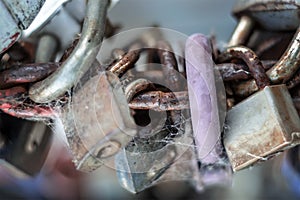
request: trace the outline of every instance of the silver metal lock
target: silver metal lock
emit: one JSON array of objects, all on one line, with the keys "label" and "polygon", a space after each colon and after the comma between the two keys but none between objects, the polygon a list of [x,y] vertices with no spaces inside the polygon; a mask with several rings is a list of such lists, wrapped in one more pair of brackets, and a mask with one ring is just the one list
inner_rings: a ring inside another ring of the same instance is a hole
[{"label": "silver metal lock", "polygon": [[[189,100],[191,108],[191,113],[188,111],[182,111],[181,123],[180,127],[174,137],[167,137],[171,134],[163,129],[156,132],[152,130],[147,131],[154,132],[148,140],[144,139],[138,138],[133,141],[116,156],[116,165],[118,178],[121,185],[132,193],[136,193],[162,182],[169,181],[189,181],[196,189],[201,190],[206,187],[213,185],[224,184],[230,185],[232,172],[230,164],[226,159],[226,155],[222,155],[223,149],[220,139],[220,128],[223,124],[222,119],[222,114],[218,113],[219,109],[217,105],[217,101],[214,72],[214,64],[212,60],[212,51],[209,40],[203,35],[199,34],[195,34],[186,40],[186,48],[185,55],[187,70],[187,76],[190,95]],[[177,80],[180,82],[185,82],[185,80]],[[141,130],[137,135],[141,135]]]},{"label": "silver metal lock", "polygon": [[90,79],[81,87],[79,87],[72,98],[72,102],[65,109],[62,115],[62,120],[70,148],[74,156],[74,161],[76,168],[82,171],[89,172],[96,169],[102,165],[104,160],[106,161],[114,155],[131,140],[136,133],[135,124],[130,114],[128,105],[120,82],[117,76],[109,72],[102,72],[98,75]]},{"label": "silver metal lock", "polygon": [[262,90],[254,94],[242,102],[232,108],[227,114],[226,122],[228,127],[225,131],[224,138],[224,144],[230,161],[235,172],[250,166],[259,161],[263,161],[276,154],[284,150],[292,147],[300,143],[300,120],[289,93],[285,85],[277,85],[275,86],[267,86]]},{"label": "silver metal lock", "polygon": [[254,79],[254,84],[261,90],[249,97],[229,110],[227,114],[226,121],[228,129],[225,130],[224,139],[224,144],[230,161],[234,171],[240,170],[249,166],[260,160],[265,160],[272,155],[298,144],[300,135],[300,120],[292,101],[291,97],[286,86],[280,85],[269,86],[271,82],[264,69],[262,64],[254,52],[246,47],[238,46],[228,48],[220,57],[225,60],[234,58],[241,59],[247,64]]},{"label": "silver metal lock", "polygon": [[[173,116],[165,112],[155,113],[156,114],[148,125],[144,126],[139,126],[137,135],[129,144],[118,153],[115,158],[115,164],[119,181],[124,188],[133,193],[137,193],[157,184],[162,182],[174,180],[180,181],[178,180],[192,181],[195,185],[199,184],[199,171],[197,161],[197,157],[195,152],[190,120],[185,117],[190,114],[180,111],[172,114],[179,116],[179,120],[178,124],[167,125],[167,121]],[[155,82],[156,84],[155,78],[140,78],[138,72],[134,69],[122,76],[126,77],[130,77],[130,83],[124,87],[128,102],[137,93],[146,88],[151,88]],[[182,83],[185,81],[178,76],[178,82]],[[151,73],[152,70],[150,65],[146,73]],[[158,83],[167,87],[168,84],[158,81]]]},{"label": "silver metal lock", "polygon": [[[199,171],[196,154],[193,145],[193,139],[190,122],[188,120],[184,125],[185,127],[183,136],[175,138],[172,142],[168,143],[161,141],[159,146],[162,146],[155,149],[146,144],[143,144],[152,150],[142,152],[145,149],[137,147],[134,151],[135,146],[130,148],[131,144],[128,145],[129,148],[123,149],[117,154],[115,163],[116,165],[118,179],[122,187],[133,193],[137,193],[157,184],[168,181],[189,181],[196,185],[201,184],[199,178]],[[155,145],[159,145],[157,141]],[[179,144],[187,144],[185,145],[177,145]]]},{"label": "silver metal lock", "polygon": [[[186,111],[178,110],[173,111],[159,112],[149,111],[150,123],[145,126],[141,124],[138,128],[138,132],[136,136],[121,152],[116,155],[115,164],[119,181],[124,188],[133,193],[137,193],[157,184],[162,182],[175,180],[180,181],[192,181],[195,185],[199,184],[199,172],[196,153],[195,152],[190,120],[186,117],[190,115]],[[145,90],[155,89],[154,83],[160,85],[171,91],[182,91],[186,86],[185,78],[177,71],[178,67],[176,59],[171,46],[162,37],[159,31],[153,29],[147,32],[148,41],[154,41],[149,46],[153,45],[152,48],[158,46],[157,51],[162,65],[147,65],[146,71],[140,72],[136,69],[132,69],[123,75],[125,88],[128,103],[134,95]],[[159,79],[148,75],[158,70],[160,70],[164,77],[168,78]],[[140,112],[135,110],[134,112]]]}]

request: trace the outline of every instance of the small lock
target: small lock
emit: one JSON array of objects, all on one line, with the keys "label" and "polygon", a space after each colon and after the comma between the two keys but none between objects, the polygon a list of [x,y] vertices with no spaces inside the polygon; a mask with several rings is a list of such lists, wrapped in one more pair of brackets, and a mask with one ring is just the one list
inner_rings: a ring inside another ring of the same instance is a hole
[{"label": "small lock", "polygon": [[[264,69],[262,64],[254,52],[246,47],[237,46],[228,48],[220,57],[225,60],[234,58],[243,60],[247,64],[254,79],[254,83],[260,91],[232,108],[227,114],[227,122],[228,128],[225,132],[224,141],[225,148],[234,171],[242,169],[251,165],[260,160],[265,160],[279,152],[299,144],[299,139],[300,121],[290,95],[286,86],[284,85],[269,86],[272,79],[267,74]],[[280,62],[277,67],[288,66],[285,62]],[[278,75],[278,78],[283,78],[285,75]]]},{"label": "small lock", "polygon": [[240,170],[250,166],[257,162],[266,160],[271,156],[284,150],[292,147],[300,143],[300,120],[287,88],[285,85],[277,85],[275,86],[267,86],[263,89],[232,108],[227,114],[226,123],[228,127],[225,132],[224,137],[224,145],[231,163],[234,171]]},{"label": "small lock", "polygon": [[[212,60],[212,50],[210,42],[208,38],[201,34],[196,34],[186,39],[185,55],[187,74],[187,82],[189,90],[189,101],[191,113],[187,110],[182,112],[181,123],[177,133],[170,137],[170,133],[165,134],[167,129],[163,128],[152,134],[148,134],[149,136],[146,141],[137,138],[124,149],[117,154],[115,160],[118,178],[121,185],[129,191],[136,193],[154,185],[167,181],[188,181],[198,190],[214,185],[230,185],[232,172],[230,164],[226,159],[226,155],[223,155],[224,149],[220,141],[220,134],[223,121],[223,110],[221,105],[217,105],[220,98],[216,91],[221,94],[225,93],[224,88],[218,87],[218,85],[223,85],[223,82],[216,84],[218,77],[215,77],[214,64]],[[225,98],[223,102],[225,106]],[[140,135],[141,131],[136,135]]]},{"label": "small lock", "polygon": [[129,142],[136,133],[134,121],[130,114],[128,105],[120,82],[117,76],[109,72],[100,72],[99,76],[95,76],[89,79],[86,83],[75,88],[75,94],[73,95],[71,103],[65,109],[62,114],[62,120],[65,130],[69,146],[74,156],[74,162],[77,169],[82,171],[89,172],[99,168],[108,159],[112,157],[123,147]]}]

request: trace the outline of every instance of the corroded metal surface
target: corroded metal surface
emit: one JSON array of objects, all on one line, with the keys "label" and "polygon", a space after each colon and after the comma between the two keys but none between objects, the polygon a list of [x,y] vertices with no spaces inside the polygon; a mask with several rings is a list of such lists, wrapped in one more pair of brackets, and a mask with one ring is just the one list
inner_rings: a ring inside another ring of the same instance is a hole
[{"label": "corroded metal surface", "polygon": [[133,67],[136,62],[139,58],[139,57],[141,46],[139,43],[136,43],[132,45],[129,50],[128,53],[121,57],[122,58],[118,60],[111,65],[109,66],[108,71],[114,73],[119,76],[126,72],[126,70],[127,70]]},{"label": "corroded metal surface", "polygon": [[172,92],[150,91],[152,92],[147,92],[139,95],[131,100],[129,103],[129,107],[132,109],[142,109],[149,110],[147,109],[158,111],[165,111],[178,110],[189,109],[189,104],[188,95],[186,91],[178,92],[175,94]]},{"label": "corroded metal surface", "polygon": [[0,11],[1,9],[0,16],[0,53],[6,51],[14,42],[18,40],[21,35],[21,31],[27,28],[31,23],[40,10],[45,1],[46,0],[26,0],[28,1],[22,0],[0,0]]},{"label": "corroded metal surface", "polygon": [[35,17],[39,12],[45,1],[46,0],[2,0],[14,18],[16,23],[18,24],[19,28],[24,29],[28,28],[28,27],[31,23]]},{"label": "corroded metal surface", "polygon": [[31,86],[29,93],[31,99],[36,102],[41,103],[45,103],[50,102],[54,100],[62,95],[69,89],[74,86],[79,79],[85,74],[93,63],[100,48],[104,35],[107,8],[109,5],[109,0],[95,0],[93,1],[88,1],[86,12],[87,13],[84,22],[82,30],[82,35],[77,45],[74,50],[68,58],[63,64],[62,67],[53,74],[42,81]]},{"label": "corroded metal surface", "polygon": [[278,86],[268,86],[263,90],[253,95],[244,101],[232,108],[227,114],[227,120],[228,129],[225,130],[224,140],[224,144],[234,171],[237,171],[250,166],[256,162],[262,160],[267,160],[269,156],[276,154],[276,153],[292,147],[300,142],[300,120],[287,89],[283,84]]},{"label": "corroded metal surface", "polygon": [[1,72],[0,75],[0,88],[6,88],[21,84],[35,82],[41,80],[46,77],[50,75],[52,73],[57,69],[58,69],[61,64],[62,63],[33,63],[31,64],[17,65],[10,68]]},{"label": "corroded metal surface", "polygon": [[[275,84],[287,82],[294,74],[299,68],[300,64],[300,58],[299,60],[300,54],[300,47],[299,43],[300,39],[300,28],[298,28],[291,42],[286,50],[279,60],[272,68],[267,71],[267,74],[271,82]],[[255,85],[255,81],[254,80],[250,80],[242,83],[237,86],[236,87],[236,94],[242,96],[246,94],[251,94],[256,91],[257,91],[258,87],[254,86]]]},{"label": "corroded metal surface", "polygon": [[5,51],[20,37],[20,34],[21,30],[20,29],[14,20],[10,13],[5,6],[1,0],[0,3],[0,10],[1,8],[0,17],[0,53],[4,52]]},{"label": "corroded metal surface", "polygon": [[63,115],[63,121],[69,144],[74,156],[74,162],[77,168],[77,169],[88,172],[96,169],[102,165],[103,160],[112,156],[128,143],[136,133],[135,124],[130,114],[128,104],[121,85],[116,76],[109,72],[102,72],[100,75],[92,78],[74,95],[71,105],[66,107],[66,111]]},{"label": "corroded metal surface", "polygon": [[236,58],[242,59],[248,66],[251,73],[259,89],[261,89],[270,84],[270,83],[269,79],[265,73],[264,67],[263,67],[262,63],[256,55],[252,50],[246,47],[240,46],[236,46],[238,47],[230,47],[225,50],[220,56],[219,59],[222,61],[231,59]]}]

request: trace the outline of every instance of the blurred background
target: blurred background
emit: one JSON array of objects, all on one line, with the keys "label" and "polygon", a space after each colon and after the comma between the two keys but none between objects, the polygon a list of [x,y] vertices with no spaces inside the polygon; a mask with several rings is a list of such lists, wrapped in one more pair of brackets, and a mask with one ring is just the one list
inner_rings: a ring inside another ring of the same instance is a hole
[{"label": "blurred background", "polygon": [[[11,163],[15,164],[20,167],[24,166],[30,175],[30,169],[36,165],[43,165],[41,172],[35,174],[31,177],[22,173],[5,163],[1,163],[0,174],[0,198],[5,199],[21,198],[28,199],[84,199],[88,198],[97,199],[238,199],[299,199],[297,192],[297,182],[287,179],[285,174],[292,174],[292,170],[287,159],[288,154],[284,154],[264,163],[234,174],[232,185],[209,188],[201,193],[197,192],[187,182],[166,182],[148,189],[138,194],[134,195],[122,188],[119,184],[114,170],[104,166],[100,169],[90,174],[86,174],[76,171],[71,162],[71,156],[57,129],[54,134],[50,129],[38,128],[39,132],[44,132],[42,140],[52,140],[49,146],[45,145],[40,151],[45,160],[45,165],[42,160],[34,160],[29,157],[21,161],[12,159]],[[121,25],[120,31],[127,30],[138,27],[144,27],[156,25],[178,31],[187,35],[195,33],[214,34],[220,43],[225,43],[229,38],[236,24],[236,20],[230,14],[235,1],[231,0],[128,0],[121,0],[108,14],[111,23]],[[32,129],[36,124],[12,118],[1,113],[1,124],[11,123],[13,119],[15,124],[20,124],[20,126],[13,125],[2,128],[1,132],[21,137],[36,130]],[[25,157],[26,151],[13,147],[17,150],[11,158]],[[65,33],[65,27],[55,29],[55,34],[61,35]],[[46,29],[54,31],[55,19],[53,19]],[[60,11],[59,15],[63,19],[65,14]],[[74,11],[79,17],[83,12]],[[69,44],[72,38],[68,38],[65,44]],[[60,24],[65,25],[68,23],[61,20]],[[78,29],[71,29],[76,33]]]}]

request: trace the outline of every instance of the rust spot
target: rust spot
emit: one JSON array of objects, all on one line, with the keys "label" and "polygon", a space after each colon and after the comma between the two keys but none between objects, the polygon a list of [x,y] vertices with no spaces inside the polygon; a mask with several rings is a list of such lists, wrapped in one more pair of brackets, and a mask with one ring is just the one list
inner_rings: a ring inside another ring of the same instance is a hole
[{"label": "rust spot", "polygon": [[287,146],[285,133],[281,129],[280,127],[275,127],[271,130],[259,131],[261,132],[242,136],[238,139],[237,139],[227,146],[226,150],[229,156],[232,165],[235,171],[242,169],[251,165],[272,154],[281,150]]},{"label": "rust spot", "polygon": [[17,40],[20,34],[18,31],[17,33],[16,33],[9,38],[12,40]]}]

